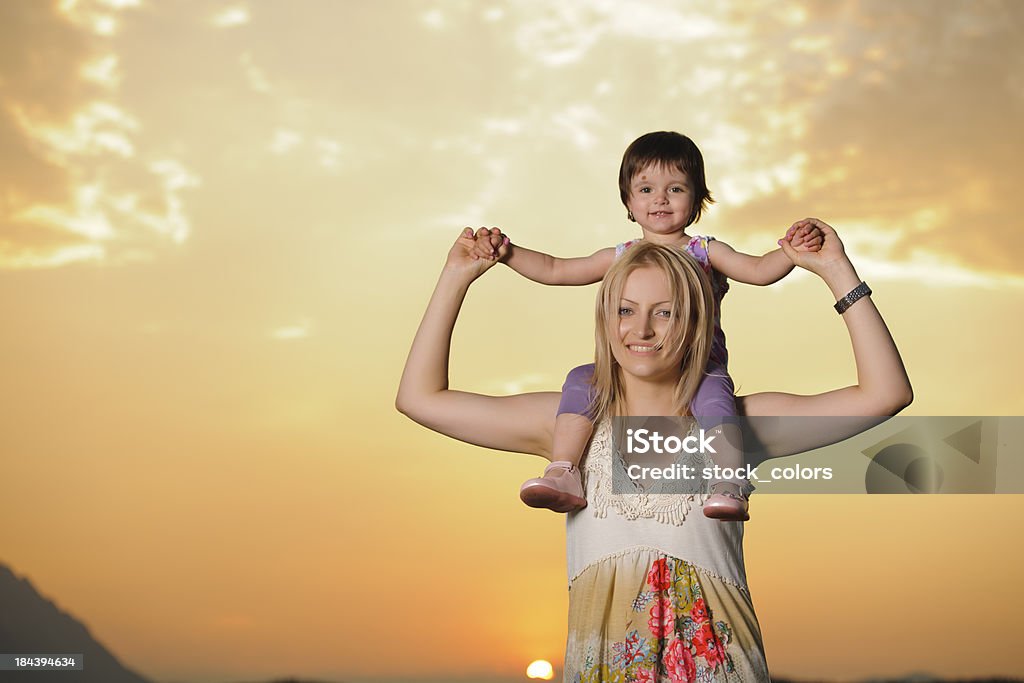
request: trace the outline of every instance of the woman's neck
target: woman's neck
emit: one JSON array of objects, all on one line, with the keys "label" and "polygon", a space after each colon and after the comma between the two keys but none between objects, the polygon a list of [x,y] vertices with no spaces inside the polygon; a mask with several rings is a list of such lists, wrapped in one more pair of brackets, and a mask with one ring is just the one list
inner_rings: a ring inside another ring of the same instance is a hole
[{"label": "woman's neck", "polygon": [[638,416],[675,415],[679,412],[674,399],[677,378],[665,380],[654,380],[626,375],[623,378],[624,408],[627,415]]}]

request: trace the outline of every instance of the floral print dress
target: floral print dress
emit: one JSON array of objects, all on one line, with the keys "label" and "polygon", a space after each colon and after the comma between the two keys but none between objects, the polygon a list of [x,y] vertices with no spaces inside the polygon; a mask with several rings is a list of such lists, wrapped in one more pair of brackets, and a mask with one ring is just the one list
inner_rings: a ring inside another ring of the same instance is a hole
[{"label": "floral print dress", "polygon": [[[570,580],[568,636],[564,668],[564,683],[664,683],[761,682],[770,680],[764,655],[762,639],[742,569],[742,534],[723,531],[722,523],[702,517],[698,501],[678,495],[655,500],[656,496],[612,497],[606,485],[612,459],[610,430],[608,423],[599,425],[583,468],[590,506],[571,515],[588,517],[568,520],[570,546],[600,535],[598,559],[585,563]],[[709,564],[716,558],[729,558],[718,568],[739,566],[731,577],[681,557],[694,539],[692,555]],[[604,539],[612,535],[625,540],[619,549],[610,552]],[[665,551],[673,538],[685,538],[682,549],[678,544]],[[676,504],[673,514],[666,514],[662,504]]]},{"label": "floral print dress", "polygon": [[686,561],[664,555],[650,548],[625,554],[589,568],[573,582],[570,592],[569,634],[565,665],[565,683],[675,683],[731,681],[769,681],[760,635],[749,599],[740,589],[701,575],[701,571]]}]

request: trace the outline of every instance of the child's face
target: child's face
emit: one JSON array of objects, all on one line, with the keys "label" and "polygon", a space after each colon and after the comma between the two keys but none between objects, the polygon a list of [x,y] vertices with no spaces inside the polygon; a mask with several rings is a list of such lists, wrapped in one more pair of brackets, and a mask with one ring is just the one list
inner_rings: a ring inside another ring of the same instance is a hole
[{"label": "child's face", "polygon": [[660,165],[649,165],[640,170],[631,180],[628,208],[645,233],[668,236],[682,233],[690,221],[694,207],[694,194],[692,184],[687,175],[677,168]]}]

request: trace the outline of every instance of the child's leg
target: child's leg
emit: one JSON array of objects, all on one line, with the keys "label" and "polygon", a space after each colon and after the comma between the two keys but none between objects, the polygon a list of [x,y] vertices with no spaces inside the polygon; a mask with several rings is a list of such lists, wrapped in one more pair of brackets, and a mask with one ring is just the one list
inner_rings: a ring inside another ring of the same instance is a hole
[{"label": "child's leg", "polygon": [[553,460],[569,462],[573,466],[578,467],[582,456],[593,433],[593,424],[589,418],[583,415],[569,412],[565,412],[557,414],[553,436]]},{"label": "child's leg", "polygon": [[520,491],[520,498],[530,507],[546,508],[558,512],[567,512],[585,507],[586,503],[578,466],[594,429],[589,410],[592,399],[591,381],[594,368],[592,364],[575,368],[569,373],[563,386],[562,397],[556,419],[553,437],[552,463],[546,468],[543,477],[531,479],[524,483]]},{"label": "child's leg", "polygon": [[711,457],[718,471],[711,481],[711,496],[705,504],[704,512],[707,517],[729,520],[748,520],[746,497],[749,481],[739,473],[745,465],[740,428],[732,418],[736,415],[733,383],[724,366],[710,365],[691,403],[691,411],[706,432],[715,433],[715,453]]}]

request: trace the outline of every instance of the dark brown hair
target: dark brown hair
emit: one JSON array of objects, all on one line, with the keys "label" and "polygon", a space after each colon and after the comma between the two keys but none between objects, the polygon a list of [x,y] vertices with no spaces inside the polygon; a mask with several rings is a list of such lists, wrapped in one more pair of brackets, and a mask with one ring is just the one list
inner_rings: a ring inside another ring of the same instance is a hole
[{"label": "dark brown hair", "polygon": [[687,136],[674,132],[661,131],[645,134],[631,143],[624,153],[619,174],[619,185],[621,201],[628,207],[630,192],[630,186],[635,175],[648,166],[653,164],[678,169],[686,174],[693,186],[694,194],[694,209],[687,226],[699,220],[702,214],[714,200],[706,184],[704,165],[702,154],[694,142]]}]

